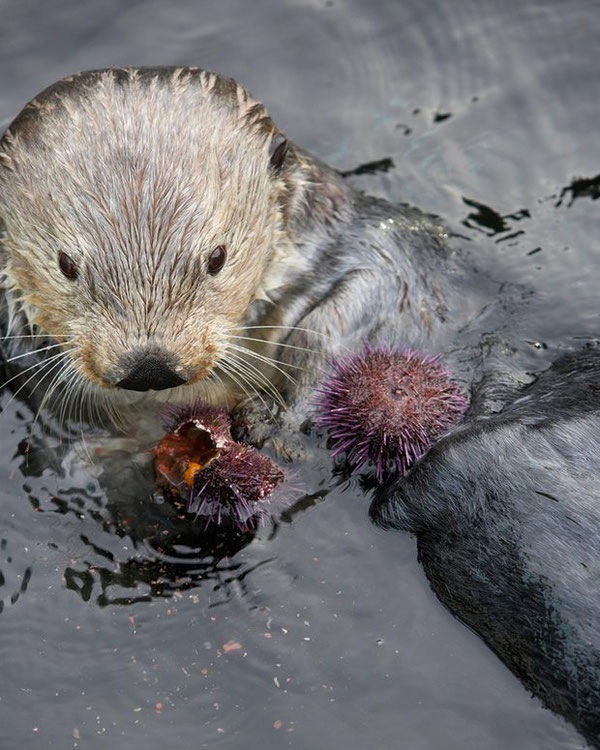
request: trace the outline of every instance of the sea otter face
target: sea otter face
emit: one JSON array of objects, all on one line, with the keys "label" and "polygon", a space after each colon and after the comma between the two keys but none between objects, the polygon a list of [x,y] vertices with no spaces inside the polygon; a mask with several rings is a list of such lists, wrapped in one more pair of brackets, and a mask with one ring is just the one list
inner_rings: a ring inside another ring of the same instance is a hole
[{"label": "sea otter face", "polygon": [[0,142],[0,214],[5,226],[5,284],[24,311],[30,324],[62,344],[71,364],[85,384],[113,390],[154,391],[176,388],[184,401],[195,397],[188,386],[204,382],[223,362],[231,336],[241,324],[252,300],[256,297],[275,247],[286,242],[282,219],[285,185],[280,173],[288,146],[277,134],[264,108],[232,81],[197,70],[157,71],[108,71],[84,74],[54,86],[27,106]]}]

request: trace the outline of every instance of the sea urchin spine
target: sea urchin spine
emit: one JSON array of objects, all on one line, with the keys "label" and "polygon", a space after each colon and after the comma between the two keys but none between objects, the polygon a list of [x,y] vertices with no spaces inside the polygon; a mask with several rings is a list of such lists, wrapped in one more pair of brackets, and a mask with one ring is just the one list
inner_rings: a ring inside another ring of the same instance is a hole
[{"label": "sea urchin spine", "polygon": [[262,503],[284,479],[283,471],[269,458],[250,446],[237,443],[232,439],[226,410],[208,406],[199,406],[182,408],[170,407],[167,416],[166,434],[155,449],[157,474],[161,485],[173,495],[181,497],[186,503],[188,511],[217,524],[228,520],[242,530],[255,525],[257,519],[265,512]]}]

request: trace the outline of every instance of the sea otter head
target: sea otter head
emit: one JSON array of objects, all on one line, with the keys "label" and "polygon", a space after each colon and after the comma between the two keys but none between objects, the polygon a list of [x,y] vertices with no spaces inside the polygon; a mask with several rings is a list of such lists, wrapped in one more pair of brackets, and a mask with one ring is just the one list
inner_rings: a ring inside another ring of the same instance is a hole
[{"label": "sea otter head", "polygon": [[0,140],[0,218],[3,224],[4,276],[8,296],[32,330],[58,342],[66,360],[65,378],[118,399],[126,393],[164,391],[170,400],[192,401],[213,378],[243,370],[227,361],[229,344],[261,290],[275,257],[286,253],[286,216],[299,189],[297,153],[277,131],[263,106],[233,81],[195,68],[106,70],[83,73],[55,84],[27,105]]}]

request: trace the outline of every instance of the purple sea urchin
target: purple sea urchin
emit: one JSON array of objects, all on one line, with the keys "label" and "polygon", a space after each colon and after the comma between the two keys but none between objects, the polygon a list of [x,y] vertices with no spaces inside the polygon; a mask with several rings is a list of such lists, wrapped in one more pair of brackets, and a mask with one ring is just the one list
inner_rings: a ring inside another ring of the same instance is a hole
[{"label": "purple sea urchin", "polygon": [[350,463],[359,467],[369,462],[374,464],[379,481],[387,467],[392,467],[403,473],[428,450],[434,440],[460,420],[466,409],[467,401],[440,361],[439,356],[425,356],[409,350],[394,350],[384,347],[374,348],[367,346],[361,352],[346,356],[332,363],[332,371],[321,384],[317,397],[317,424],[327,430],[334,449],[333,455],[345,453]]},{"label": "purple sea urchin", "polygon": [[208,523],[220,524],[227,520],[242,529],[254,526],[257,518],[265,512],[262,503],[284,479],[283,471],[269,458],[252,447],[237,443],[231,438],[227,410],[199,405],[194,407],[169,408],[167,432],[156,448],[156,467],[160,483],[169,492],[185,501],[188,512],[205,517]]}]

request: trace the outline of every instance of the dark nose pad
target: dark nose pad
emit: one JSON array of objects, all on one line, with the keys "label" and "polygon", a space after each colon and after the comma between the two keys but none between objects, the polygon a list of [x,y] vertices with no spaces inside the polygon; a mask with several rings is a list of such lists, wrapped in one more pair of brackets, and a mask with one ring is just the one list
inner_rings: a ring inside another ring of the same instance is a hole
[{"label": "dark nose pad", "polygon": [[178,386],[186,382],[184,378],[180,377],[167,363],[164,358],[156,354],[147,354],[135,362],[127,376],[116,383],[117,387],[135,391],[161,390]]}]

